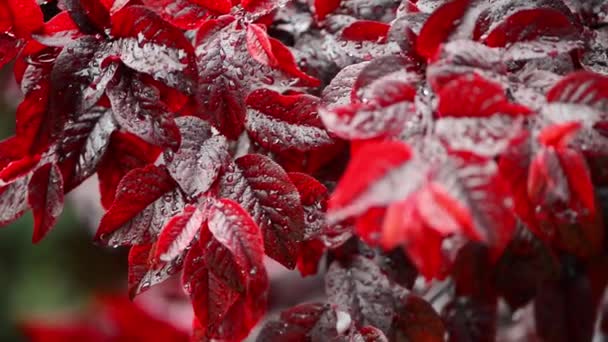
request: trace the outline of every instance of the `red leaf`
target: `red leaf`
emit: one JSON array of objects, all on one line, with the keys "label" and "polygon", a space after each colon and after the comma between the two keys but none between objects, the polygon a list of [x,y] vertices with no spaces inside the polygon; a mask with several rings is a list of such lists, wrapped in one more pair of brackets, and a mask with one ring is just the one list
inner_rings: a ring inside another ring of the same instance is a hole
[{"label": "red leaf", "polygon": [[448,116],[461,117],[465,116],[478,117],[486,117],[496,114],[504,114],[513,116],[529,114],[530,110],[523,106],[508,102],[504,91],[500,85],[489,81],[475,74],[463,76],[449,83],[441,89],[438,95],[439,99],[438,110],[442,116]]},{"label": "red leaf", "polygon": [[[199,30],[197,36],[197,60],[199,67],[199,75],[200,81],[197,89],[198,109],[197,115],[208,120],[223,134],[230,139],[236,139],[243,132],[245,116],[245,99],[254,89],[270,87],[278,91],[287,90],[291,84],[300,81],[314,86],[318,85],[318,81],[303,73],[297,66],[294,58],[289,49],[278,41],[270,38],[272,53],[278,62],[277,67],[273,68],[252,59],[247,47],[247,31],[236,25],[234,17],[227,16],[217,20],[209,20]],[[310,82],[316,80],[316,85]],[[230,58],[225,57],[230,54]]]},{"label": "red leaf", "polygon": [[341,0],[314,0],[314,4],[313,6],[314,12],[318,21],[322,21],[330,14],[340,7]]},{"label": "red leaf", "polygon": [[56,164],[49,163],[40,167],[34,172],[28,185],[28,202],[34,214],[34,231],[32,239],[33,243],[38,243],[50,230],[55,224],[59,215],[63,212],[64,198],[63,178],[61,172]]},{"label": "red leaf", "polygon": [[552,102],[569,103],[589,106],[601,111],[608,111],[608,105],[605,100],[608,96],[608,78],[599,74],[583,71],[579,71],[570,74],[563,78],[548,91],[547,96],[547,101]]},{"label": "red leaf", "polygon": [[252,58],[262,64],[272,67],[276,67],[279,63],[272,51],[272,48],[270,40],[265,30],[260,26],[256,24],[251,24],[247,26],[246,43],[248,51]]},{"label": "red leaf", "polygon": [[181,214],[175,216],[168,221],[159,235],[154,257],[154,260],[159,260],[164,262],[168,262],[179,256],[190,244],[206,219],[206,215],[204,211],[193,206],[186,206]]},{"label": "red leaf", "polygon": [[398,305],[398,313],[395,324],[400,331],[405,335],[408,340],[413,341],[436,342],[444,341],[445,335],[445,329],[444,324],[441,318],[430,303],[412,294],[408,294]]},{"label": "red leaf", "polygon": [[465,14],[469,6],[470,0],[453,0],[444,4],[432,13],[425,23],[420,32],[416,41],[416,50],[420,55],[429,59],[434,57],[437,52],[440,45],[447,40],[452,32],[459,23],[459,21]]},{"label": "red leaf", "polygon": [[37,41],[47,46],[57,46],[61,47],[82,36],[82,34],[77,24],[72,19],[70,15],[67,11],[63,11],[52,18],[52,19],[45,23],[40,33],[36,34],[34,37]]},{"label": "red leaf", "polygon": [[260,89],[251,93],[247,99],[248,110],[245,125],[250,137],[260,145],[274,152],[283,152],[291,150],[295,150],[304,152],[328,146],[335,143],[325,130],[317,112],[319,99],[309,95],[296,95],[286,96],[270,90]]},{"label": "red leaf", "polygon": [[232,254],[244,277],[246,289],[251,290],[251,288],[257,289],[261,285],[263,288],[266,276],[263,262],[264,252],[264,242],[260,229],[249,214],[237,203],[231,200],[223,199],[211,204],[209,213],[208,222],[209,231],[213,234],[214,238],[228,249]]},{"label": "red leaf", "polygon": [[304,212],[297,190],[283,169],[269,158],[259,155],[250,154],[239,158],[235,161],[235,165],[231,165],[220,180],[220,190],[219,197],[231,199],[240,203],[243,208],[252,215],[254,220],[263,231],[266,254],[289,268],[294,268],[297,257],[297,245],[304,237]]},{"label": "red leaf", "polygon": [[389,280],[374,262],[362,256],[358,256],[344,266],[337,262],[332,263],[328,270],[325,278],[327,295],[330,302],[347,309],[355,321],[362,325],[370,325],[378,328],[383,331],[390,331],[395,313],[395,294]]},{"label": "red leaf", "polygon": [[153,12],[144,6],[128,6],[112,16],[112,23],[111,36],[118,38],[116,44],[119,50],[119,57],[126,66],[135,70],[149,75],[170,87],[178,89],[188,94],[192,93],[197,79],[197,74],[193,47],[180,30],[162,20]]},{"label": "red leaf", "polygon": [[558,154],[559,159],[568,180],[569,187],[573,197],[581,203],[587,215],[591,216],[595,216],[596,212],[595,195],[594,186],[592,182],[589,169],[584,157],[580,152],[570,149],[561,149]]},{"label": "red leaf", "polygon": [[208,336],[212,336],[217,335],[216,330],[217,326],[221,324],[229,310],[234,304],[238,300],[239,294],[224,284],[212,273],[205,267],[205,260],[202,249],[195,243],[189,251],[185,258],[182,279],[186,291],[190,296],[196,317],[202,329],[206,330]]},{"label": "red leaf", "polygon": [[167,263],[154,263],[154,256],[156,249],[156,244],[146,244],[144,245],[135,245],[130,248],[128,259],[128,283],[129,295],[131,299],[140,294],[146,291],[156,284],[163,282],[179,272],[180,272],[183,266],[183,254]]},{"label": "red leaf", "polygon": [[384,104],[380,104],[376,102],[366,103],[357,103],[329,109],[320,108],[320,114],[323,121],[328,130],[343,139],[360,140],[396,136],[404,130],[409,122],[415,125],[417,118],[416,108],[413,103],[407,100],[409,97],[406,92],[400,92],[399,96],[406,96],[406,99],[400,98],[393,98],[394,102]]},{"label": "red leaf", "polygon": [[158,89],[148,84],[138,76],[124,73],[117,84],[111,84],[107,92],[109,98],[111,103],[115,119],[121,127],[130,133],[134,134],[149,143],[163,147],[170,147],[176,150],[180,143],[180,138],[179,131],[173,118],[173,114],[169,112],[168,108],[160,100],[160,95]]},{"label": "red leaf", "polygon": [[107,9],[100,0],[60,0],[63,5],[83,33],[88,34],[95,34],[101,32],[110,25],[110,15]]},{"label": "red leaf", "polygon": [[[335,220],[339,220],[363,213],[370,208],[385,205],[402,198],[414,188],[418,186],[413,168],[408,162],[412,157],[412,152],[408,146],[400,142],[381,142],[367,144],[355,153],[329,201],[329,217]],[[371,164],[370,160],[375,160]],[[413,178],[408,178],[409,174]]]},{"label": "red leaf", "polygon": [[125,174],[134,169],[143,167],[154,162],[160,153],[158,148],[145,142],[134,135],[125,132],[115,131],[111,136],[109,145],[98,166],[97,174],[99,179],[99,184],[101,196],[101,201],[104,208],[109,209],[114,200],[116,191],[119,183]]},{"label": "red leaf", "polygon": [[67,122],[64,126],[61,138],[55,145],[55,152],[59,159],[58,165],[62,172],[65,183],[65,192],[69,192],[85,180],[95,173],[102,158],[110,143],[110,138],[113,131],[117,129],[112,113],[109,109],[101,107],[95,107],[84,113],[75,120]]},{"label": "red leaf", "polygon": [[179,128],[181,137],[181,144],[179,148],[173,156],[167,167],[172,176],[180,186],[185,193],[194,198],[209,190],[220,174],[220,170],[228,164],[230,160],[228,142],[222,135],[213,135],[210,124],[196,117],[181,117],[176,120],[176,123]]},{"label": "red leaf", "polygon": [[[475,32],[475,40],[480,39],[487,45],[491,47],[503,47],[516,42],[532,40],[542,36],[551,37],[563,37],[571,35],[578,35],[579,31],[571,17],[568,8],[561,3],[542,1],[520,1],[490,7],[480,14]],[[491,25],[486,28],[483,24]]]},{"label": "red leaf", "polygon": [[[151,164],[145,167],[133,170],[126,174],[119,184],[117,194],[111,207],[102,219],[95,239],[106,241],[114,239],[110,236],[114,233],[120,233],[121,228],[128,230],[122,234],[129,236],[129,231],[136,232],[138,231],[129,225],[135,223],[139,220],[143,219],[149,222],[142,222],[145,235],[136,238],[147,240],[157,237],[155,235],[161,227],[155,227],[155,219],[167,220],[163,216],[170,214],[163,210],[162,217],[154,217],[156,213],[156,202],[160,201],[159,206],[167,205],[171,207],[175,206],[175,196],[167,194],[174,190],[176,186],[166,169]],[[146,227],[146,223],[151,227]],[[145,212],[149,210],[153,212]]]},{"label": "red leaf", "polygon": [[327,206],[327,201],[329,197],[329,193],[327,188],[313,177],[302,173],[292,172],[287,175],[298,190],[304,210],[305,218],[305,230],[304,239],[307,240],[319,237],[326,225],[324,216]]},{"label": "red leaf", "polygon": [[39,6],[35,0],[7,0],[6,5],[7,14],[9,15],[12,20],[11,26],[14,33],[20,38],[27,38],[32,33],[42,27],[43,23],[43,14]]},{"label": "red leaf", "polygon": [[216,1],[202,0],[143,0],[144,5],[158,13],[163,19],[182,29],[193,29],[198,27],[211,15],[226,14],[230,12],[232,5],[231,0],[220,0]]},{"label": "red leaf", "polygon": [[260,18],[286,5],[290,0],[241,0],[241,4],[244,9],[249,12],[254,14],[254,18]]},{"label": "red leaf", "polygon": [[388,32],[390,28],[390,25],[380,22],[364,20],[360,20],[362,21],[357,21],[348,26],[342,31],[341,35],[343,39],[353,41],[365,41],[384,42],[387,38]]},{"label": "red leaf", "polygon": [[0,226],[6,225],[14,221],[23,215],[23,214],[28,208],[28,184],[32,175],[26,175],[16,179],[7,185],[0,187]]}]

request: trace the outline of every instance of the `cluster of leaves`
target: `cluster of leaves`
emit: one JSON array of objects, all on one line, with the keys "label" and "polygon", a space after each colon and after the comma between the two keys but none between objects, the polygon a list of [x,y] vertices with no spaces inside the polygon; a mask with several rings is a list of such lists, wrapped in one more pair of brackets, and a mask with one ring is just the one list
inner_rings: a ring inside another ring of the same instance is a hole
[{"label": "cluster of leaves", "polygon": [[[265,255],[305,275],[317,273],[321,259],[327,264],[325,303],[307,304],[286,311],[263,329],[259,340],[314,341],[443,340],[445,330],[452,341],[494,339],[500,297],[514,310],[534,301],[537,335],[548,340],[590,340],[607,278],[600,270],[607,257],[600,195],[606,180],[608,85],[606,63],[608,10],[601,1],[509,0],[331,0],[57,0],[39,6],[35,0],[9,0],[0,4],[0,66],[14,59],[14,73],[25,97],[17,110],[16,135],[0,143],[0,224],[10,223],[31,207],[35,218],[34,243],[46,235],[62,211],[65,194],[96,173],[105,212],[95,239],[110,246],[129,246],[129,291],[132,297],[181,272],[184,288],[191,298],[195,314],[194,339],[242,340],[265,314],[268,289]],[[417,273],[428,280],[446,280],[449,297],[440,317],[432,306],[411,292]]]}]

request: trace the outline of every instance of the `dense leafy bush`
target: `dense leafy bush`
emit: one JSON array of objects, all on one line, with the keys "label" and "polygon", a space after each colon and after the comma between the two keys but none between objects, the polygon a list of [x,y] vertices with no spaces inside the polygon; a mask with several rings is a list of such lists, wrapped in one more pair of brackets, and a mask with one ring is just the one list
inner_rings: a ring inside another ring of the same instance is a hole
[{"label": "dense leafy bush", "polygon": [[243,340],[265,314],[269,284],[264,262],[265,255],[305,275],[326,272],[326,302],[296,306],[262,328],[259,341],[441,341],[493,341],[513,311],[534,304],[535,327],[521,326],[527,337],[555,341],[590,341],[594,334],[606,281],[607,255],[602,208],[608,151],[607,7],[602,1],[560,0],[374,0],[57,0],[38,5],[35,0],[8,0],[0,3],[0,65],[11,62],[24,97],[17,111],[16,135],[0,143],[0,223],[7,224],[31,208],[35,219],[34,243],[47,235],[63,209],[64,195],[95,174],[99,180],[102,205],[107,209],[94,239],[112,247],[129,246],[129,292],[132,297],[179,273],[195,311],[194,340]]}]

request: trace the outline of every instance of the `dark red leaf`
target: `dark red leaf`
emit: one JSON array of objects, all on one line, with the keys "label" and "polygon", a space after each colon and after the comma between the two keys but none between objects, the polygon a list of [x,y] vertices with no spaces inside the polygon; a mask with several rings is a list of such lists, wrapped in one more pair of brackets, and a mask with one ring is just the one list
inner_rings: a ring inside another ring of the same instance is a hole
[{"label": "dark red leaf", "polygon": [[444,341],[445,335],[445,329],[443,321],[431,304],[420,298],[412,294],[408,294],[401,300],[397,304],[397,313],[395,325],[398,330],[410,341],[439,342]]},{"label": "dark red leaf", "polygon": [[140,6],[128,6],[112,16],[112,27],[111,32],[112,36],[118,38],[115,43],[119,52],[119,57],[126,66],[140,72],[145,73],[170,87],[178,89],[188,94],[192,93],[196,83],[197,74],[193,47],[180,30],[168,24],[146,7]]},{"label": "dark red leaf", "polygon": [[[416,184],[407,185],[401,182],[407,179],[409,183],[416,183],[413,178],[407,178],[414,171],[408,162],[412,156],[412,152],[408,146],[400,142],[381,142],[367,144],[356,152],[330,199],[328,215],[335,220],[339,220],[360,214],[371,208],[386,205],[407,195]],[[370,160],[375,160],[371,164]]]},{"label": "dark red leaf", "polygon": [[330,14],[340,7],[341,0],[314,0],[313,5],[314,12],[316,16],[317,20],[322,21]]},{"label": "dark red leaf", "polygon": [[388,32],[390,28],[390,25],[384,23],[373,21],[361,20],[363,21],[357,21],[348,26],[342,31],[341,35],[343,39],[353,41],[367,41],[384,42],[387,38]]},{"label": "dark red leaf", "polygon": [[96,238],[113,245],[117,244],[148,243],[156,240],[156,235],[164,225],[165,221],[175,213],[180,211],[183,201],[180,194],[176,192],[176,185],[165,168],[151,165],[133,170],[126,174],[119,184],[116,196],[112,205],[101,221]]},{"label": "dark red leaf", "polygon": [[548,91],[547,96],[547,102],[553,102],[577,104],[589,106],[604,112],[608,109],[608,105],[605,100],[608,96],[607,90],[608,84],[608,78],[604,76],[594,73],[581,71],[569,75],[563,78]]},{"label": "dark red leaf", "polygon": [[[299,81],[305,85],[318,86],[318,81],[305,74],[298,68],[292,55],[288,48],[276,40],[269,38],[273,56],[278,62],[275,68],[266,65],[253,58],[248,49],[247,36],[247,31],[256,30],[260,35],[259,28],[246,30],[238,27],[233,17],[224,17],[220,19],[207,21],[200,29],[197,36],[197,60],[200,80],[197,92],[197,98],[199,106],[198,115],[208,120],[222,133],[230,139],[236,139],[243,130],[245,118],[245,99],[254,90],[258,88],[270,88],[280,91],[286,90]],[[269,53],[260,47],[257,51]]]},{"label": "dark red leaf", "polygon": [[172,176],[180,186],[185,193],[195,198],[208,190],[218,177],[221,169],[229,164],[230,158],[228,151],[229,146],[227,141],[222,135],[214,135],[210,126],[207,122],[195,117],[182,117],[175,120],[180,131],[181,139],[181,144],[178,150],[176,151],[167,167]]},{"label": "dark red leaf", "polygon": [[545,282],[539,289],[539,293],[534,302],[534,312],[536,331],[541,338],[552,341],[591,341],[593,337],[593,326],[596,316],[596,306],[593,302],[589,280],[584,275],[578,274],[564,275],[561,280]]},{"label": "dark red leaf", "polygon": [[276,67],[279,63],[276,57],[274,56],[269,36],[266,33],[265,29],[256,24],[251,24],[247,26],[246,41],[247,49],[252,58],[264,65],[272,67]]},{"label": "dark red leaf", "polygon": [[156,244],[147,244],[143,245],[135,245],[130,248],[128,259],[128,283],[129,295],[131,299],[149,289],[153,286],[158,284],[166,280],[181,271],[183,264],[183,256],[180,256],[166,263],[154,263],[154,256],[156,248]]},{"label": "dark red leaf", "polygon": [[32,174],[28,174],[16,179],[10,183],[1,187],[0,188],[0,226],[6,225],[14,221],[23,215],[24,212],[29,208],[28,203],[28,184]]},{"label": "dark red leaf", "polygon": [[561,2],[539,0],[537,1],[520,1],[506,2],[490,7],[481,13],[477,21],[474,38],[480,39],[487,45],[491,47],[503,47],[516,42],[532,40],[542,37],[563,37],[580,34],[568,8]]},{"label": "dark red leaf", "polygon": [[445,323],[449,342],[470,341],[477,341],[490,342],[495,340],[496,334],[496,304],[479,302],[463,297],[455,297],[442,309],[442,316]]},{"label": "dark red leaf", "polygon": [[297,190],[283,169],[269,158],[259,155],[250,154],[239,158],[230,166],[220,180],[220,197],[231,199],[238,202],[253,218],[263,232],[266,254],[289,268],[295,267],[297,256],[297,246],[304,236],[304,212]]},{"label": "dark red leaf", "polygon": [[453,0],[444,4],[432,13],[423,26],[416,41],[416,51],[422,56],[428,59],[434,57],[437,52],[440,45],[445,42],[458,24],[460,19],[464,16],[469,6],[470,0]]},{"label": "dark red leaf", "polygon": [[185,206],[183,212],[169,220],[159,235],[153,259],[162,262],[168,262],[181,255],[184,250],[188,247],[204,223],[206,218],[206,214],[204,210],[191,206]]},{"label": "dark red leaf", "polygon": [[216,335],[215,331],[225,317],[229,310],[235,303],[240,295],[222,282],[212,273],[207,268],[205,264],[205,257],[201,248],[194,244],[187,254],[184,263],[184,268],[182,278],[185,290],[189,294],[196,318],[202,330],[206,331],[206,334],[212,336]]},{"label": "dark red leaf", "polygon": [[245,127],[250,137],[260,145],[274,152],[283,152],[291,150],[295,150],[303,152],[321,148],[333,144],[333,140],[325,130],[317,112],[320,100],[310,95],[296,95],[286,96],[270,90],[262,89],[252,92],[247,99],[248,110],[245,122]]},{"label": "dark red leaf", "polygon": [[149,143],[163,147],[170,147],[176,150],[180,143],[180,139],[179,130],[173,118],[173,114],[169,112],[165,104],[160,101],[160,95],[158,89],[148,84],[138,76],[125,73],[120,78],[117,84],[111,84],[108,89],[107,93],[110,100],[116,121],[121,127],[130,133],[134,134]]},{"label": "dark red leaf", "polygon": [[245,287],[258,286],[259,274],[265,277],[265,269],[263,264],[264,250],[264,241],[260,229],[249,214],[237,203],[231,200],[223,199],[212,204],[209,213],[208,224],[209,230],[217,241],[226,247],[233,255],[234,259],[241,269],[241,272],[245,273],[245,279],[249,284]]},{"label": "dark red leaf", "polygon": [[503,114],[513,116],[529,114],[530,110],[523,106],[508,101],[504,91],[500,85],[489,81],[477,75],[474,74],[461,77],[447,84],[438,94],[439,99],[438,110],[441,116],[445,116],[464,117],[462,116],[479,117],[486,117],[496,114]]},{"label": "dark red leaf", "polygon": [[110,143],[111,134],[117,128],[111,110],[101,107],[94,107],[79,116],[76,120],[68,122],[64,127],[61,138],[58,143],[54,146],[54,153],[58,159],[58,165],[62,171],[65,182],[65,192],[70,191],[96,172],[99,165]]},{"label": "dark red leaf", "polygon": [[100,0],[60,0],[61,2],[81,31],[86,34],[95,34],[101,32],[110,25],[110,15],[107,9]]},{"label": "dark red leaf", "polygon": [[101,201],[104,208],[109,209],[114,200],[117,188],[119,183],[125,174],[134,169],[143,167],[154,162],[160,153],[158,148],[145,142],[134,135],[125,132],[115,131],[111,136],[109,145],[98,166],[97,173],[99,179],[100,187]]},{"label": "dark red leaf", "polygon": [[82,34],[77,24],[72,19],[70,15],[67,11],[63,11],[55,16],[44,25],[40,33],[36,34],[34,37],[37,41],[47,46],[57,46],[61,47],[82,36]]},{"label": "dark red leaf", "polygon": [[55,224],[59,215],[63,212],[64,198],[63,177],[59,168],[56,164],[48,163],[39,168],[34,172],[28,185],[28,202],[34,214],[34,231],[32,241],[36,243],[42,240],[45,236]]},{"label": "dark red leaf", "polygon": [[325,280],[327,297],[330,302],[348,310],[355,321],[362,325],[372,325],[387,333],[391,327],[395,313],[395,296],[391,283],[374,262],[359,255],[346,265],[342,265],[338,262],[334,262],[328,269]]},{"label": "dark red leaf", "polygon": [[163,19],[180,28],[185,29],[193,29],[198,27],[203,23],[205,19],[211,15],[226,14],[230,12],[232,5],[231,0],[143,0],[142,2],[147,6],[158,13]]}]

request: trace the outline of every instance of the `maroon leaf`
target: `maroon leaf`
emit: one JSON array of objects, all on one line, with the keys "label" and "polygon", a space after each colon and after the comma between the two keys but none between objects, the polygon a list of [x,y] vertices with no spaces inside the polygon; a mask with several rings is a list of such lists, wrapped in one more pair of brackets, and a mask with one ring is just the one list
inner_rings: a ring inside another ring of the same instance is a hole
[{"label": "maroon leaf", "polygon": [[[460,117],[464,116],[477,117],[486,117],[495,114],[502,114],[514,116],[527,114],[531,111],[523,106],[509,102],[502,87],[498,84],[490,82],[475,74],[463,76],[449,83],[441,89],[438,95],[439,99],[438,110],[441,116],[449,116]],[[467,95],[463,97],[463,93]]]},{"label": "maroon leaf", "polygon": [[47,163],[39,168],[34,172],[28,185],[28,202],[34,214],[34,231],[32,241],[35,243],[39,242],[50,230],[55,224],[59,215],[63,212],[64,198],[63,177],[60,170],[56,164]]},{"label": "maroon leaf", "polygon": [[[373,207],[380,207],[402,198],[418,186],[413,173],[415,168],[408,163],[412,156],[412,152],[408,146],[399,142],[382,142],[367,145],[358,150],[349,164],[328,203],[330,220],[339,220],[360,214]],[[409,186],[400,181],[408,179]],[[369,160],[376,160],[370,164]]]},{"label": "maroon leaf", "polygon": [[[211,204],[209,213],[208,224],[209,230],[217,241],[226,247],[232,254],[242,273],[245,273],[244,280],[246,288],[264,286],[265,270],[263,263],[264,249],[264,242],[260,229],[249,214],[234,201],[226,199],[223,199]],[[259,275],[263,276],[261,281]]]},{"label": "maroon leaf", "polygon": [[222,168],[227,165],[229,161],[228,144],[227,140],[221,135],[214,135],[210,125],[206,122],[195,117],[182,117],[175,120],[180,131],[181,139],[181,145],[175,154],[167,167],[172,176],[180,186],[185,193],[195,198],[208,190],[218,177]]},{"label": "maroon leaf", "polygon": [[572,15],[567,7],[563,3],[543,0],[535,1],[521,1],[505,2],[488,8],[479,15],[475,29],[474,39],[481,40],[490,47],[503,47],[516,42],[531,40],[544,36],[555,37],[561,37],[580,34],[577,26],[572,19]]},{"label": "maroon leaf", "polygon": [[151,287],[164,281],[181,271],[183,264],[183,256],[179,256],[167,263],[154,263],[154,256],[156,248],[156,244],[146,244],[144,245],[135,245],[130,248],[128,259],[128,283],[129,295],[131,299],[151,288]]},{"label": "maroon leaf", "polygon": [[231,0],[208,0],[204,1],[196,0],[143,0],[142,3],[158,13],[163,19],[180,28],[185,29],[193,29],[199,27],[204,21],[208,17],[212,15],[225,14],[229,13],[232,6]]},{"label": "maroon leaf", "polygon": [[416,41],[416,50],[422,57],[430,58],[434,57],[441,43],[447,40],[450,35],[458,24],[460,19],[464,16],[468,8],[470,0],[453,0],[444,4],[432,13],[423,26]]},{"label": "maroon leaf", "polygon": [[238,293],[231,289],[223,283],[212,273],[206,268],[203,250],[195,243],[187,254],[184,263],[184,268],[182,279],[186,292],[190,295],[196,318],[202,328],[207,331],[206,334],[212,336],[216,335],[215,331],[225,317],[228,311],[234,304],[239,297]]},{"label": "maroon leaf", "polygon": [[110,21],[110,16],[107,9],[100,0],[60,0],[61,3],[68,12],[81,31],[86,34],[95,34],[103,31],[107,27],[109,27]]},{"label": "maroon leaf", "polygon": [[317,108],[320,102],[318,98],[308,95],[297,95],[287,96],[265,89],[260,89],[251,93],[247,99],[248,110],[245,125],[250,137],[260,145],[272,151],[283,152],[290,150],[307,151],[324,147],[332,144],[333,140],[324,129],[317,112]]},{"label": "maroon leaf", "polygon": [[383,23],[379,22],[362,20],[363,21],[357,21],[346,27],[342,32],[342,38],[347,40],[354,41],[371,41],[382,42],[386,40],[390,26],[390,25]]},{"label": "maroon leaf", "polygon": [[115,131],[111,135],[109,145],[98,166],[97,173],[100,183],[101,203],[108,210],[114,200],[117,188],[119,183],[125,174],[134,169],[143,167],[154,162],[160,153],[159,149],[152,145],[148,144],[134,135],[125,132]]},{"label": "maroon leaf", "polygon": [[304,211],[296,188],[281,167],[268,158],[260,155],[247,155],[237,159],[234,165],[229,166],[226,172],[220,180],[220,197],[231,199],[238,202],[250,214],[261,229],[263,233],[266,254],[278,261],[289,268],[294,268],[297,257],[297,245],[302,239],[304,235]]},{"label": "maroon leaf", "polygon": [[322,98],[323,105],[327,106],[331,108],[349,104],[351,103],[351,97],[352,89],[357,79],[359,74],[369,62],[364,62],[345,67],[332,79],[330,84],[323,89]]},{"label": "maroon leaf", "polygon": [[169,262],[182,254],[182,253],[190,244],[200,229],[206,219],[206,215],[204,211],[193,206],[185,206],[183,212],[169,220],[159,235],[154,257],[154,260],[159,260],[163,262]]},{"label": "maroon leaf", "polygon": [[116,129],[116,125],[110,109],[99,107],[93,107],[88,112],[80,115],[77,120],[70,121],[64,127],[61,140],[54,146],[55,150],[53,152],[58,158],[58,165],[62,171],[65,182],[65,188],[67,192],[73,189],[83,181],[95,173],[102,158],[110,143],[110,139],[112,132]]},{"label": "maroon leaf", "polygon": [[420,298],[412,294],[408,294],[401,299],[397,304],[397,313],[395,325],[395,329],[399,330],[409,341],[418,341],[439,342],[445,340],[445,329],[443,321],[431,304]]},{"label": "maroon leaf", "polygon": [[112,16],[112,36],[118,38],[116,42],[120,58],[125,65],[135,70],[149,75],[168,86],[181,90],[188,94],[193,92],[197,75],[193,47],[180,30],[168,24],[147,8],[142,6],[128,6]]},{"label": "maroon leaf", "polygon": [[180,193],[176,189],[176,185],[165,168],[151,165],[142,168],[133,170],[126,174],[119,184],[117,194],[111,207],[102,219],[95,238],[113,245],[140,244],[152,242],[156,239],[156,235],[164,225],[165,221],[180,210],[183,205],[183,200]]},{"label": "maroon leaf", "polygon": [[179,146],[180,142],[179,130],[176,125],[172,115],[164,104],[160,100],[160,95],[158,89],[148,84],[136,75],[130,75],[127,73],[122,75],[119,81],[115,84],[110,85],[107,93],[111,103],[115,118],[119,125],[130,133],[134,134],[149,143],[164,147],[170,147],[175,149]]},{"label": "maroon leaf", "polygon": [[341,0],[314,0],[313,5],[314,12],[316,16],[317,20],[321,21],[325,19],[328,15],[336,10],[340,6]]},{"label": "maroon leaf", "polygon": [[264,29],[260,26],[256,24],[247,25],[246,42],[247,49],[252,58],[261,64],[273,67],[277,66],[279,62],[273,54],[270,40]]},{"label": "maroon leaf", "polygon": [[[239,28],[233,17],[224,17],[220,19],[207,21],[198,32],[196,53],[200,79],[197,95],[199,107],[199,116],[208,119],[222,133],[230,139],[236,139],[243,130],[245,117],[245,100],[250,92],[258,88],[266,87],[281,91],[289,88],[299,82],[303,85],[311,85],[316,86],[315,80],[306,75],[298,68],[290,51],[278,41],[265,36],[265,32],[260,32],[260,28],[250,29]],[[266,58],[256,54],[258,60],[253,58],[248,49],[247,32],[253,32],[259,45],[254,52],[265,52]],[[279,62],[275,67],[271,67],[258,61],[259,60],[269,63]],[[271,47],[268,51],[267,40],[269,40]]]},{"label": "maroon leaf", "polygon": [[563,78],[548,91],[547,96],[547,101],[550,102],[577,104],[589,106],[604,112],[608,109],[608,105],[605,100],[608,96],[606,92],[608,82],[608,78],[599,74],[581,71],[571,74]]},{"label": "maroon leaf", "polygon": [[496,305],[474,301],[465,297],[456,297],[442,309],[442,314],[448,334],[448,341],[452,342],[461,341],[484,341],[489,342],[495,340],[496,332]]},{"label": "maroon leaf", "polygon": [[540,288],[534,303],[535,326],[539,336],[545,340],[560,341],[591,341],[593,337],[593,325],[595,321],[597,305],[593,303],[589,280],[583,274],[564,275],[561,280],[545,282]]},{"label": "maroon leaf", "polygon": [[42,44],[48,46],[56,46],[61,47],[82,36],[82,33],[76,23],[75,24],[70,15],[67,11],[63,11],[55,16],[45,24],[41,32],[34,35],[35,39]]},{"label": "maroon leaf", "polygon": [[334,262],[329,268],[325,278],[327,295],[330,302],[348,310],[355,321],[362,325],[372,325],[387,333],[391,327],[395,313],[395,294],[388,279],[374,262],[366,258],[360,256],[353,259],[346,267]]}]

